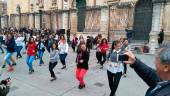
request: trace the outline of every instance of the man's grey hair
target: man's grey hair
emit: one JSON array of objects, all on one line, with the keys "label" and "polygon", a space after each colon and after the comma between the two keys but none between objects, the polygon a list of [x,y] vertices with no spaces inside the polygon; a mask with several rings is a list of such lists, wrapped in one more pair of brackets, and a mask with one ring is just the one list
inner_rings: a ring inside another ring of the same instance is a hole
[{"label": "man's grey hair", "polygon": [[170,41],[166,42],[165,42],[161,45],[160,49],[161,51],[159,53],[160,60],[162,64],[169,64],[170,66]]},{"label": "man's grey hair", "polygon": [[163,49],[159,54],[160,59],[162,64],[169,64],[170,66],[170,48],[166,48],[168,49]]}]

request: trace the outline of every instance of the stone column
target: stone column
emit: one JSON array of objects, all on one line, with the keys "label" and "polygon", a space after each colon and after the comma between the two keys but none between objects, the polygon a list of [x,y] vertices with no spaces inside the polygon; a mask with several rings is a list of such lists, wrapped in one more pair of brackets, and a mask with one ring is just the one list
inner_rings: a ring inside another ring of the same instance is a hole
[{"label": "stone column", "polygon": [[169,18],[170,10],[170,1],[167,0],[166,5],[165,3],[164,14],[163,23],[164,33],[164,37],[165,35],[164,41],[170,41],[170,16]]},{"label": "stone column", "polygon": [[103,8],[101,10],[101,17],[100,22],[101,28],[100,26],[100,31],[104,36],[104,37],[108,38],[106,37],[110,37],[108,33],[109,32],[109,28],[108,30],[109,26],[108,28],[110,22],[109,21],[109,8],[107,7]]},{"label": "stone column", "polygon": [[3,16],[1,16],[1,28],[4,28],[5,26],[5,17]]},{"label": "stone column", "polygon": [[20,27],[20,15],[18,14],[16,14],[15,21],[15,26],[18,30]]},{"label": "stone column", "polygon": [[34,28],[35,27],[34,22],[34,13],[30,13],[29,16],[29,26],[30,28]]},{"label": "stone column", "polygon": [[162,2],[158,2],[154,1],[153,6],[153,11],[152,22],[152,26],[150,34],[150,42],[149,40],[150,52],[151,54],[155,54],[155,52],[156,48],[160,47],[158,45],[158,35],[160,31],[160,30],[162,27],[162,21],[163,13],[164,3]]},{"label": "stone column", "polygon": [[50,29],[51,27],[51,25],[50,14],[45,14],[45,27]]},{"label": "stone column", "polygon": [[66,29],[67,31],[68,27],[68,12],[63,12],[62,17],[62,29]]},{"label": "stone column", "polygon": [[57,19],[55,11],[53,14],[52,12],[52,17],[51,15],[52,21],[51,20],[52,23],[52,28],[55,32],[57,29]]},{"label": "stone column", "polygon": [[21,10],[20,5],[17,5],[16,12],[16,13],[15,17],[16,15],[15,20],[15,26],[18,30],[21,26]]},{"label": "stone column", "polygon": [[3,15],[1,18],[1,28],[8,27],[8,16],[7,15]]},{"label": "stone column", "polygon": [[39,30],[40,30],[40,16],[39,12],[35,14],[35,28]]},{"label": "stone column", "polygon": [[62,29],[63,29],[67,30],[68,28],[68,22],[69,18],[68,20],[68,14],[69,8],[68,1],[64,0],[63,1],[63,8],[64,12],[62,14]]},{"label": "stone column", "polygon": [[77,11],[75,10],[76,11],[72,11],[70,15],[71,17],[69,18],[71,18],[70,22],[71,24],[70,25],[71,29],[71,33],[73,33],[73,34],[77,32]]}]

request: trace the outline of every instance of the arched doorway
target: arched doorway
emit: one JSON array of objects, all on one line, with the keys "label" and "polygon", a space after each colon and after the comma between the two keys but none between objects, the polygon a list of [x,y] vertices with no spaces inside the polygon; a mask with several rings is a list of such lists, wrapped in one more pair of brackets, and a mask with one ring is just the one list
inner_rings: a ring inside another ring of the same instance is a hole
[{"label": "arched doorway", "polygon": [[78,32],[83,32],[85,27],[85,23],[86,11],[86,0],[76,0],[76,6],[78,10],[77,15],[77,19],[78,23],[77,26]]},{"label": "arched doorway", "polygon": [[139,0],[136,5],[135,11],[134,22],[133,31],[134,29],[133,35],[133,39],[136,40],[149,40],[149,34],[151,30],[152,23],[152,19],[153,7],[152,0]]}]

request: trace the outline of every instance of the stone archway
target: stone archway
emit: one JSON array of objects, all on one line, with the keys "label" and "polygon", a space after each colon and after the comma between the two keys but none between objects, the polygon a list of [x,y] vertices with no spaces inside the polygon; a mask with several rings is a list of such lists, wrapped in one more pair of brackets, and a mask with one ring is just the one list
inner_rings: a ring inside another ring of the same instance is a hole
[{"label": "stone archway", "polygon": [[152,0],[139,0],[136,5],[134,17],[134,22],[133,31],[134,29],[133,38],[135,40],[149,40],[149,34],[151,30],[152,23],[152,19],[153,7]]},{"label": "stone archway", "polygon": [[76,0],[76,6],[78,10],[77,15],[77,28],[78,32],[83,32],[85,27],[85,23],[86,11],[86,0]]}]

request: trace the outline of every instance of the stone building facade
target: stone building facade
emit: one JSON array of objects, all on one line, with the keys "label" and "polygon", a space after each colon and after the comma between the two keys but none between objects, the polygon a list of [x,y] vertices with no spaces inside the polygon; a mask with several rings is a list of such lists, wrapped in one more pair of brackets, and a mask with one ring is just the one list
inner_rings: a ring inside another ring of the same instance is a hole
[{"label": "stone building facade", "polygon": [[[96,35],[100,33],[112,41],[112,40],[117,39],[121,37],[125,37],[125,28],[129,28],[133,30],[133,40],[150,40],[150,42],[157,42],[157,35],[162,27],[165,31],[165,40],[170,40],[170,19],[168,15],[170,12],[169,7],[170,9],[170,0],[8,0],[7,5],[8,14],[6,15],[10,18],[2,20],[9,23],[6,25],[1,24],[1,26],[12,26],[17,28],[24,27],[41,29],[42,28],[49,28],[54,31],[60,29],[71,29],[72,33]],[[151,39],[148,38],[151,37]]]},{"label": "stone building facade", "polygon": [[[8,21],[7,10],[7,3],[2,1],[0,1],[0,27],[4,27],[8,25],[7,19]],[[4,22],[5,21],[7,22]]]}]

